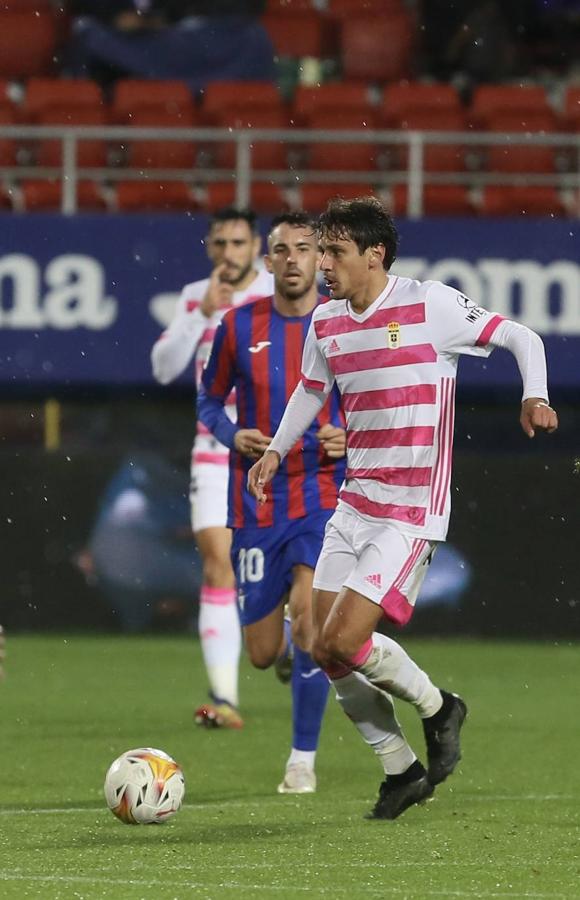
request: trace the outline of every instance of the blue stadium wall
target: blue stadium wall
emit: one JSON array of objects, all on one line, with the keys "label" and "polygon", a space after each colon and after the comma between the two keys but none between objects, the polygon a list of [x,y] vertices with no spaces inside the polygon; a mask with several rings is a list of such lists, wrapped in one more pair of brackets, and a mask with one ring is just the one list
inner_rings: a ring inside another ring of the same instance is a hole
[{"label": "blue stadium wall", "polygon": [[[37,216],[0,216],[0,407],[9,426],[20,414],[41,420],[46,397],[61,398],[65,420],[60,447],[48,454],[43,447],[42,423],[22,438],[22,423],[5,429],[1,446],[0,521],[4,589],[0,593],[0,622],[14,629],[118,627],[94,581],[82,578],[73,560],[89,541],[112,478],[132,455],[148,454],[173,466],[166,487],[174,513],[178,507],[186,530],[187,457],[192,434],[191,386],[188,376],[170,391],[152,383],[149,361],[150,346],[168,320],[181,285],[207,273],[203,242],[207,219],[187,216]],[[580,637],[580,580],[577,575],[578,537],[580,533],[580,477],[573,472],[580,452],[580,224],[554,219],[489,220],[428,219],[400,222],[401,244],[396,271],[418,278],[445,280],[488,307],[527,324],[545,337],[553,399],[561,408],[562,426],[557,436],[528,441],[518,427],[519,378],[512,356],[498,351],[485,361],[465,359],[461,362],[450,546],[457,557],[451,563],[471,575],[453,601],[420,604],[409,632],[571,639]],[[67,430],[67,415],[78,424]]]},{"label": "blue stadium wall", "polygon": [[[208,272],[202,241],[207,228],[204,217],[175,216],[135,217],[78,216],[70,218],[38,215],[33,217],[0,216],[0,387],[41,387],[85,385],[147,386],[152,383],[149,361],[149,347],[170,315],[179,286]],[[461,291],[486,306],[524,322],[545,337],[550,358],[551,382],[556,389],[577,386],[580,351],[580,225],[568,220],[449,220],[400,221],[400,257],[395,270],[423,280],[436,279],[457,285]],[[498,355],[493,364],[466,364],[462,376],[464,385],[501,387],[514,382],[512,361]]]}]

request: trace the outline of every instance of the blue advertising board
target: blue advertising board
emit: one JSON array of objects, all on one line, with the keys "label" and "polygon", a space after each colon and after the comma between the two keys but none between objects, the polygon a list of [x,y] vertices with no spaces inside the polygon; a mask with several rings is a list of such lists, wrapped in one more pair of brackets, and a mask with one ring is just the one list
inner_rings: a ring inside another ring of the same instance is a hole
[{"label": "blue advertising board", "polygon": [[[151,346],[170,319],[181,285],[209,274],[203,244],[208,219],[192,215],[128,216],[79,215],[69,218],[56,215],[17,216],[4,215],[0,217],[0,388],[25,387],[41,390],[80,386],[120,386],[145,388],[153,384],[149,358]],[[486,307],[525,323],[543,336],[547,350],[552,388],[572,389],[580,385],[580,223],[568,220],[540,219],[515,220],[427,219],[400,222],[400,255],[393,271],[423,280],[434,279],[451,284]],[[520,381],[512,356],[499,352],[486,361],[466,360],[461,367],[461,382],[468,387],[511,388]]]}]

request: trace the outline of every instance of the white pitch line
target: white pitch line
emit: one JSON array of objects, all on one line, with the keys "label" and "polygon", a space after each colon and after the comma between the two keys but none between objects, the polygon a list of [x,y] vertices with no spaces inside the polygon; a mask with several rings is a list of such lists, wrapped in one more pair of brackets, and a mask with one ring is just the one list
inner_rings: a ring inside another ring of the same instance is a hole
[{"label": "white pitch line", "polygon": [[[417,862],[394,862],[382,863],[372,862],[372,869],[413,868],[427,869],[431,867],[452,868],[474,868],[483,866],[481,861],[465,862],[455,862],[442,859],[438,860],[428,860]],[[236,861],[230,864],[217,864],[212,862],[212,869],[261,870],[279,869],[280,865],[260,862],[252,863],[241,863]],[[325,861],[317,866],[321,869],[369,869],[369,862],[344,862],[336,863]],[[497,863],[504,869],[527,868],[538,865],[538,859],[531,860]],[[164,865],[164,870],[171,871],[187,871],[195,868],[190,865]],[[576,861],[561,862],[550,859],[549,863],[550,867],[571,867],[575,865]],[[315,868],[315,864],[309,864]]]},{"label": "white pitch line", "polygon": [[[445,795],[450,799],[487,802],[515,802],[519,801],[536,802],[556,801],[561,802],[576,802],[578,798],[573,795],[489,795],[457,793],[450,793]],[[234,801],[223,800],[197,804],[187,803],[181,807],[185,810],[213,810],[227,808],[255,808],[263,810],[267,808],[266,804],[272,805],[276,803],[279,809],[287,800],[274,797],[269,797],[258,801],[248,801],[244,800]],[[0,816],[23,815],[93,814],[100,813],[106,809],[103,805],[96,807],[52,807],[27,809],[23,808],[0,808]],[[348,799],[343,800],[344,805],[355,805],[359,806],[365,802],[364,798],[360,800]],[[365,801],[372,804],[372,798]]]},{"label": "white pitch line", "polygon": [[[267,885],[245,884],[237,882],[222,882],[214,884],[200,882],[157,880],[98,878],[86,876],[23,875],[0,872],[0,881],[43,882],[69,884],[88,883],[94,886],[98,885],[148,887],[168,887],[174,889],[184,888],[209,890],[258,891],[288,891],[288,885]],[[566,900],[566,894],[557,893],[515,892],[511,889],[507,892],[458,891],[454,890],[434,891],[421,889],[421,897],[459,897],[486,898],[493,897],[526,898],[560,900]],[[364,884],[365,897],[371,894],[382,896],[388,894],[411,897],[408,890],[381,885],[376,887]],[[353,890],[352,886],[345,887],[335,886],[327,889],[317,885],[316,891],[319,896],[341,894],[352,895]],[[312,892],[312,886],[299,886],[292,884],[292,892]]]}]

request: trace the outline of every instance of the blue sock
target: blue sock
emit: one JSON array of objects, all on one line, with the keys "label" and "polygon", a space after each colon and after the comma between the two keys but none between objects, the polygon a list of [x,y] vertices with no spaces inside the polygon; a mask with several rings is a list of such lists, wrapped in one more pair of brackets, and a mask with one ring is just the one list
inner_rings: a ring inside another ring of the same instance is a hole
[{"label": "blue sock", "polygon": [[314,751],[317,747],[322,721],[330,685],[329,681],[324,672],[318,668],[309,654],[294,645],[294,660],[292,674],[293,719],[293,748],[306,751]]}]

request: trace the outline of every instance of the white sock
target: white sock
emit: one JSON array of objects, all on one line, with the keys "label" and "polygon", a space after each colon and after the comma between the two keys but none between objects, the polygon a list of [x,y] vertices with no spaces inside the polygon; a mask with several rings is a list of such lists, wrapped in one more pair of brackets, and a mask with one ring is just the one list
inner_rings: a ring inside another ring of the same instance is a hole
[{"label": "white sock", "polygon": [[361,672],[353,671],[352,673],[333,681],[338,701],[367,744],[372,747],[387,774],[399,774],[407,770],[416,758],[405,738],[396,717],[392,701],[388,694],[371,684]]},{"label": "white sock", "polygon": [[201,590],[198,630],[211,693],[215,697],[225,701],[236,707],[238,706],[238,673],[241,650],[241,630],[236,602],[236,593],[234,589],[222,588],[215,588],[204,585]]},{"label": "white sock", "polygon": [[435,714],[442,706],[442,697],[438,688],[434,686],[425,672],[421,670],[400,645],[385,635],[375,632],[372,637],[373,649],[366,662],[358,668],[371,682],[399,699],[409,702],[415,707],[422,718],[426,718]]},{"label": "white sock", "polygon": [[290,755],[287,762],[287,767],[295,764],[302,763],[306,765],[309,770],[313,771],[315,762],[316,751],[306,751],[292,748]]}]

